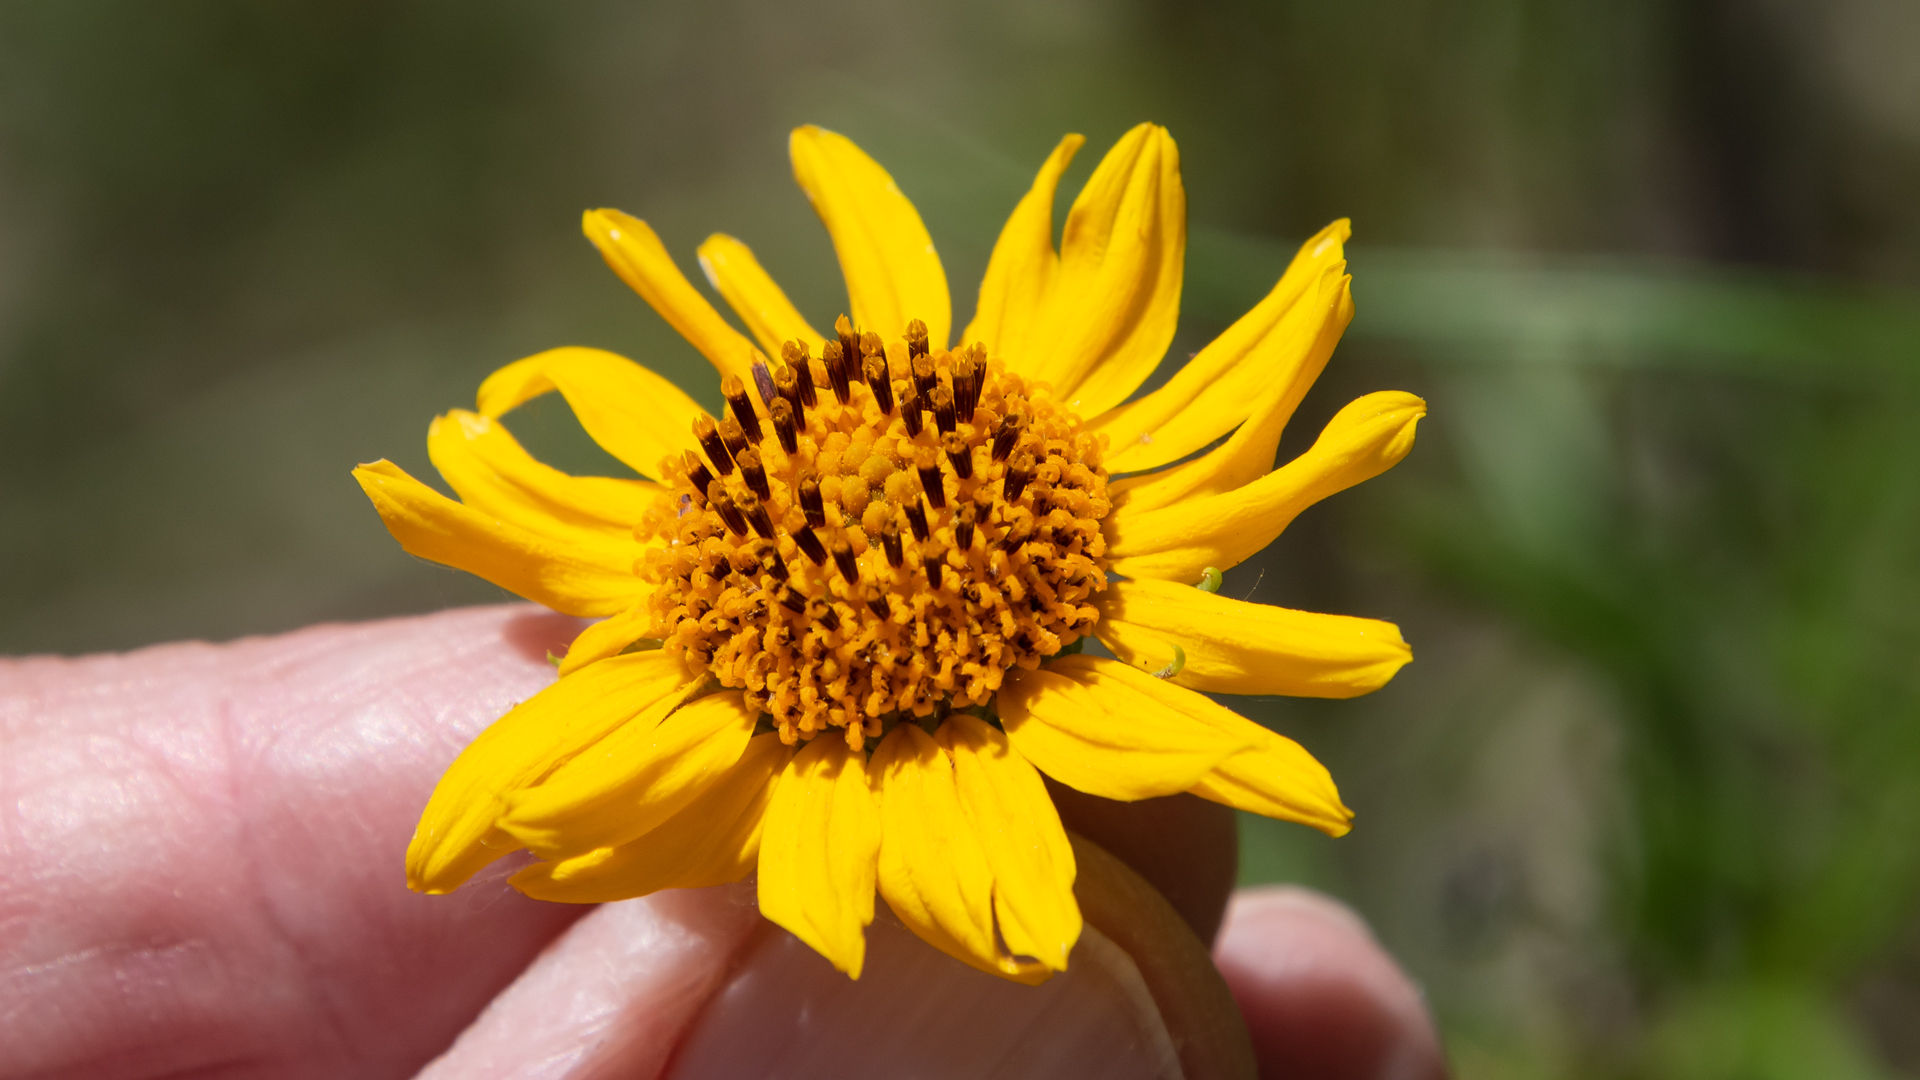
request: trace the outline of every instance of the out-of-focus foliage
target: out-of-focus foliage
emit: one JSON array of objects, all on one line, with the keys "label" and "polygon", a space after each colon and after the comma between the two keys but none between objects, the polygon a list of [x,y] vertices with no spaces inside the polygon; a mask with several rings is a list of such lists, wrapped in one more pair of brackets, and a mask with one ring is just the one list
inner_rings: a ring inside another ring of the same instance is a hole
[{"label": "out-of-focus foliage", "polygon": [[[498,590],[400,556],[346,475],[350,464],[384,455],[425,474],[424,426],[502,362],[559,343],[618,349],[713,397],[707,367],[605,269],[576,231],[580,209],[611,204],[649,218],[683,262],[711,230],[740,235],[821,324],[844,303],[826,239],[788,178],[784,133],[800,121],[846,130],[883,160],[928,218],[964,316],[998,226],[1059,134],[1083,130],[1097,150],[1140,118],[1169,123],[1181,145],[1195,226],[1177,360],[1227,324],[1270,286],[1297,239],[1337,216],[1354,217],[1357,321],[1282,448],[1294,451],[1353,393],[1393,387],[1430,399],[1417,451],[1396,471],[1308,513],[1267,554],[1227,575],[1230,595],[1400,620],[1419,659],[1379,695],[1351,702],[1257,701],[1250,710],[1326,758],[1361,816],[1346,840],[1249,819],[1242,876],[1313,883],[1353,901],[1428,988],[1463,1076],[1714,1078],[1920,1076],[1920,405],[1920,14],[1901,0],[1772,3],[1498,0],[1071,2],[580,4],[158,4],[79,0],[0,9],[0,649],[67,652],[258,632],[501,598]],[[554,402],[540,401],[512,421],[534,449],[577,470],[615,470]]]}]

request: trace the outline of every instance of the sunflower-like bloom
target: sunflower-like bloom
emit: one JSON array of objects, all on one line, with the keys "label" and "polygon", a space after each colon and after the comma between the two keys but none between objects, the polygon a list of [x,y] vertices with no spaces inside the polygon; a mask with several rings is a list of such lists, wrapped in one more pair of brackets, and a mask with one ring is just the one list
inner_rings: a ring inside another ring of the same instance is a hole
[{"label": "sunflower-like bloom", "polygon": [[[1041,776],[1102,798],[1134,800],[1182,792],[1340,835],[1352,819],[1327,771],[1300,746],[1216,704],[1202,692],[1345,698],[1378,689],[1411,657],[1394,624],[1235,601],[1217,594],[1219,573],[1261,550],[1307,505],[1386,470],[1408,452],[1425,404],[1407,393],[1371,393],[1339,411],[1306,454],[1272,468],[1283,425],[1323,367],[1353,313],[1339,221],[1308,241],[1270,294],[1156,391],[1131,400],[1173,339],[1184,268],[1185,200],[1175,144],[1164,128],[1141,124],[1113,146],[1073,203],[1056,251],[1051,217],[1058,181],[1084,139],[1063,138],[1003,228],[980,290],[976,317],[953,344],[948,281],[922,219],[885,170],[843,136],[806,126],[790,138],[794,173],[832,236],[851,302],[830,338],[813,329],[739,240],[716,234],[698,249],[707,278],[753,336],[743,336],[690,284],[646,223],[610,209],[585,213],[584,230],[614,270],[717,367],[728,407],[718,420],[664,378],[607,351],[562,347],[504,366],[481,384],[476,409],[438,416],[429,429],[430,458],[460,500],[448,499],[383,459],[355,474],[401,546],[562,612],[599,619],[573,640],[552,686],[514,708],[466,747],[435,789],[407,853],[409,884],[439,894],[516,849],[538,856],[511,879],[531,897],[589,903],[738,880],[757,869],[761,910],[857,979],[876,892],[927,942],[980,969],[1030,983],[1064,968],[1081,928],[1072,849]],[[599,445],[649,480],[570,476],[532,460],[499,421],[522,402],[557,389]],[[1117,660],[1080,652],[1092,634]]]}]

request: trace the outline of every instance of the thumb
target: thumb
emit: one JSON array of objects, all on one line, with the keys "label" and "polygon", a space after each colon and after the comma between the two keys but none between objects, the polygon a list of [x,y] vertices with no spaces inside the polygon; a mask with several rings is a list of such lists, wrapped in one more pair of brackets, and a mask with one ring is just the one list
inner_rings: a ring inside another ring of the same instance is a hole
[{"label": "thumb", "polygon": [[668,893],[600,907],[564,934],[426,1071],[422,1080],[476,1080],[512,1077],[664,1076],[680,1080],[750,1076],[831,1077],[936,1075],[946,1077],[1252,1078],[1253,1055],[1224,983],[1186,923],[1152,887],[1099,847],[1075,837],[1081,879],[1075,886],[1088,922],[1067,971],[1036,987],[1017,985],[975,970],[924,944],[882,907],[868,933],[867,963],[859,981],[849,980],[795,937],[757,917],[751,883]]}]

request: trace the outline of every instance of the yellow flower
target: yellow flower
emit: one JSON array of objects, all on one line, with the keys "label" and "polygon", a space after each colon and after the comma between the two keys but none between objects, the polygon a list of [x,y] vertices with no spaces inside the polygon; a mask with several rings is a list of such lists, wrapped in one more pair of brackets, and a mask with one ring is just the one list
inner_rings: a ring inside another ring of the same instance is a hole
[{"label": "yellow flower", "polygon": [[[510,711],[463,751],[436,788],[407,853],[411,886],[449,892],[490,861],[524,847],[539,858],[511,879],[531,897],[589,903],[738,880],[757,869],[761,910],[857,979],[876,890],[921,938],[980,969],[1028,982],[1064,969],[1081,927],[1072,850],[1040,775],[1097,796],[1127,801],[1182,792],[1342,835],[1352,819],[1326,770],[1298,745],[1212,702],[1202,692],[1347,697],[1378,689],[1411,657],[1393,624],[1240,602],[1217,595],[1219,573],[1261,550],[1307,505],[1386,470],[1408,452],[1425,404],[1407,393],[1373,393],[1343,408],[1305,455],[1271,468],[1282,429],[1352,316],[1342,220],[1308,241],[1270,294],[1156,391],[1130,401],[1173,338],[1184,266],[1185,201],[1175,144],[1163,128],[1141,124],[1114,145],[1073,203],[1056,253],[1051,212],[1058,180],[1084,139],[1063,138],[1002,231],[980,290],[977,314],[951,350],[948,282],[921,218],[887,173],[846,138],[808,126],[791,136],[793,169],[834,241],[852,305],[828,339],[808,324],[740,241],[716,234],[698,249],[701,265],[765,355],[690,285],[647,224],[611,209],[586,213],[583,228],[613,269],[718,368],[729,409],[718,421],[672,384],[627,359],[589,348],[559,348],[507,365],[481,384],[476,409],[439,416],[428,430],[431,459],[460,500],[447,499],[384,460],[354,474],[406,552],[462,569],[564,613],[602,618],[574,640],[554,685]],[[598,444],[650,480],[569,476],[532,460],[498,421],[519,403],[557,389]],[[1090,633],[1118,660],[1079,653]]]}]

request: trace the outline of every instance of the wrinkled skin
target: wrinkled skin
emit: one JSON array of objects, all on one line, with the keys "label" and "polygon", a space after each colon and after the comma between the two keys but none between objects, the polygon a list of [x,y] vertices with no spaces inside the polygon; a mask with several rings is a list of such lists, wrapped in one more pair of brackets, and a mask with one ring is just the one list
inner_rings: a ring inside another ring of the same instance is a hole
[{"label": "wrinkled skin", "polygon": [[[692,1031],[747,1052],[793,1038],[793,1024],[820,1020],[765,1008],[735,1032],[724,1008],[700,1025],[718,990],[815,962],[753,911],[750,886],[700,890],[596,909],[533,902],[512,892],[494,871],[449,898],[414,895],[403,886],[402,857],[413,823],[441,770],[479,729],[554,678],[544,655],[572,637],[575,621],[514,605],[304,632],[225,645],[172,644],[121,656],[0,661],[0,1077],[406,1077],[429,1065],[431,1077],[697,1074],[697,1061],[670,1059]],[[1214,954],[1245,1015],[1263,1075],[1437,1077],[1445,1073],[1419,994],[1349,912],[1308,892],[1241,893],[1229,910]],[[1201,845],[1109,844],[1205,932],[1225,886],[1228,831]],[[941,958],[915,985],[964,1002],[972,973]],[[918,941],[876,925],[875,952],[918,964]],[[937,1056],[941,1040],[991,1037],[944,1027],[917,1041]],[[1056,996],[1070,1012],[1080,983],[1064,983]],[[1099,822],[1078,825],[1098,840]]]}]

